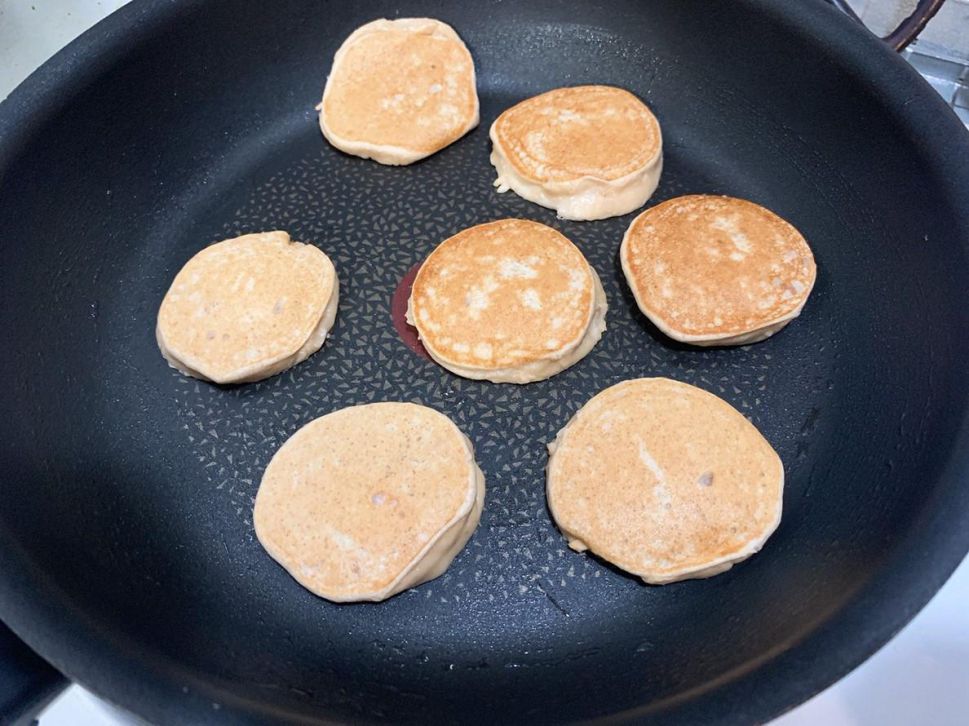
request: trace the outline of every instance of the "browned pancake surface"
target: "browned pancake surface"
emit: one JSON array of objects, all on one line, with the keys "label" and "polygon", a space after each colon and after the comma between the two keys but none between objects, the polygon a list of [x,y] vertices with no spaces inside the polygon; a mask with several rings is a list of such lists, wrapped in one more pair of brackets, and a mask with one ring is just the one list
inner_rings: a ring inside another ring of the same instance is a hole
[{"label": "browned pancake surface", "polygon": [[813,256],[804,238],[793,226],[763,207],[750,202],[729,197],[699,195],[674,198],[644,212],[631,223],[620,254],[627,279],[644,311],[668,328],[687,336],[724,336],[757,329],[798,312],[814,285],[816,270]]},{"label": "browned pancake surface", "polygon": [[538,182],[566,182],[589,176],[605,180],[615,180],[642,169],[659,154],[661,140],[659,124],[647,107],[630,92],[610,86],[578,86],[553,90],[525,100],[502,113],[495,123],[495,135],[509,161],[520,174]]},{"label": "browned pancake surface", "polygon": [[412,310],[421,339],[433,352],[450,363],[471,368],[511,368],[559,354],[565,348],[575,345],[582,337],[591,319],[594,293],[592,273],[583,255],[568,239],[550,227],[526,220],[510,219],[470,227],[445,241],[426,259],[413,285]]}]

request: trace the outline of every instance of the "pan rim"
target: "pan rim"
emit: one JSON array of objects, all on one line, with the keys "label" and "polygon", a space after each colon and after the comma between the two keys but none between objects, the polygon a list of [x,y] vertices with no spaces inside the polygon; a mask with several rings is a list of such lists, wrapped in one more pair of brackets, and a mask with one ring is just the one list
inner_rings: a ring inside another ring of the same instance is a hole
[{"label": "pan rim", "polygon": [[[690,709],[709,709],[711,702],[731,702],[730,719],[764,721],[788,710],[837,681],[883,646],[927,603],[969,551],[969,529],[957,527],[960,506],[925,506],[922,516],[953,524],[921,528],[893,545],[881,568],[872,572],[843,607],[821,618],[817,627],[795,642],[779,644],[775,650],[693,690],[609,717],[616,720],[636,720],[673,708],[675,720],[690,720]],[[98,694],[162,723],[205,713],[205,719],[229,723],[245,717],[279,718],[287,715],[256,699],[244,697],[211,679],[203,679],[156,654],[150,659],[132,657],[138,651],[115,633],[104,633],[78,613],[68,616],[57,605],[69,601],[65,593],[54,602],[43,597],[59,588],[31,565],[29,557],[0,527],[0,616],[15,633],[66,674]],[[931,161],[952,208],[963,210],[963,238],[969,240],[969,168],[957,162],[969,157],[969,135],[941,98],[904,61],[823,3],[772,3],[768,0],[744,0],[745,10],[762,14],[794,34],[823,37],[829,53],[851,72],[865,76],[874,90],[896,97],[919,100],[893,109],[893,120],[921,142],[920,151]],[[32,74],[0,104],[0,171],[40,120],[64,107],[89,79],[118,62],[128,50],[178,18],[184,19],[201,8],[205,0],[174,4],[165,0],[135,0],[83,34]],[[937,487],[969,507],[969,392],[961,403],[962,421]],[[812,652],[826,664],[801,680],[790,675]],[[909,577],[918,563],[912,549],[931,549],[935,558],[916,581]],[[753,680],[759,680],[757,696],[750,695]],[[214,712],[213,701],[223,705]]]}]

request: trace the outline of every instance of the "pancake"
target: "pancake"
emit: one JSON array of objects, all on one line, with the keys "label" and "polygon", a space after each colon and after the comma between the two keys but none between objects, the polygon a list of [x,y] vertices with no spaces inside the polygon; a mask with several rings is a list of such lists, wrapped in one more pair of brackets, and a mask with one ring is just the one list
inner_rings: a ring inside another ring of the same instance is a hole
[{"label": "pancake", "polygon": [[599,278],[577,247],[556,230],[536,222],[518,219],[507,219],[471,227],[441,243],[424,262],[415,279],[408,305],[407,321],[416,328],[422,342],[434,361],[462,377],[500,382],[524,383],[545,379],[576,363],[590,351],[605,330],[606,298]]},{"label": "pancake", "polygon": [[379,601],[441,575],[468,541],[478,523],[484,499],[484,477],[475,462],[471,443],[449,418],[429,408],[409,403],[387,402],[348,407],[309,422],[286,441],[269,462],[255,500],[253,522],[260,543],[303,587],[333,602]]},{"label": "pancake", "polygon": [[406,18],[394,20],[376,20],[360,27],[349,36],[336,53],[320,105],[320,125],[324,136],[335,147],[347,153],[390,165],[409,164],[432,154],[454,142],[479,124],[479,109],[473,60],[465,44],[448,24],[428,18]]},{"label": "pancake", "polygon": [[573,550],[588,550],[652,585],[716,575],[760,550],[781,519],[784,474],[782,462],[767,441],[745,417],[720,398],[698,388],[664,378],[628,380],[603,390],[582,407],[549,446],[547,493],[550,512]]},{"label": "pancake", "polygon": [[594,220],[629,213],[645,204],[657,187],[662,168],[662,139],[659,123],[651,112],[636,96],[620,88],[596,85],[559,88],[525,100],[503,112],[492,125],[490,135],[493,145],[491,160],[498,174],[495,184],[499,192],[512,190],[525,199],[555,210],[559,217],[572,220]]},{"label": "pancake", "polygon": [[794,227],[767,209],[751,202],[724,196],[695,195],[675,198],[643,212],[632,222],[625,235],[620,250],[621,265],[641,311],[670,338],[696,345],[738,345],[765,340],[799,315],[813,287],[817,270],[810,247]]},{"label": "pancake", "polygon": [[252,382],[272,376],[306,359],[321,347],[335,319],[339,298],[338,281],[332,261],[319,249],[311,245],[291,241],[287,232],[278,231],[246,235],[214,244],[194,255],[177,274],[160,307],[156,330],[159,348],[172,367],[187,375],[221,384]]}]

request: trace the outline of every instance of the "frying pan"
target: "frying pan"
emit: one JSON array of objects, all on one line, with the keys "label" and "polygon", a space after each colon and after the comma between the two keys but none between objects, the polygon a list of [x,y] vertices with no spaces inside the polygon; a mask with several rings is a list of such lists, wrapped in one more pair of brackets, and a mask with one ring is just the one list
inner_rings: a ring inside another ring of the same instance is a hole
[{"label": "frying pan", "polygon": [[[0,350],[0,616],[26,642],[67,676],[154,722],[397,721],[763,721],[827,686],[878,648],[926,602],[968,550],[969,488],[969,138],[941,100],[888,48],[821,2],[566,2],[352,3],[140,0],[125,8],[63,51],[15,92],[0,108],[0,322],[5,335]],[[594,223],[569,223],[513,195],[493,193],[486,128],[502,108],[542,89],[589,82],[623,85],[650,103],[664,126],[666,165],[655,202],[686,192],[726,193],[758,201],[793,222],[811,242],[819,267],[818,284],[801,317],[767,342],[734,349],[695,349],[674,344],[645,322],[621,279],[616,250],[631,216]],[[544,505],[545,445],[581,404],[608,384],[643,375],[665,375],[713,390],[749,416],[779,451],[787,471],[784,521],[760,555],[716,578],[651,588],[565,546]],[[306,421],[349,404],[386,399],[421,401],[450,415],[473,441],[489,487],[481,526],[445,576],[380,604],[334,605],[305,592],[263,552],[252,534],[250,503],[273,450]],[[578,244],[602,276],[610,303],[607,334],[585,360],[550,380],[523,387],[458,379],[410,350],[393,327],[391,299],[405,274],[444,238],[471,224],[508,216],[532,218],[558,228]],[[221,388],[181,377],[159,355],[152,330],[160,299],[178,268],[205,244],[237,233],[276,228],[323,247],[337,264],[342,286],[339,318],[321,353],[261,384]],[[478,66],[483,125],[464,139],[420,164],[392,169],[341,154],[321,140],[313,111],[334,51],[350,31],[371,18],[427,14],[451,23],[468,43]]]}]

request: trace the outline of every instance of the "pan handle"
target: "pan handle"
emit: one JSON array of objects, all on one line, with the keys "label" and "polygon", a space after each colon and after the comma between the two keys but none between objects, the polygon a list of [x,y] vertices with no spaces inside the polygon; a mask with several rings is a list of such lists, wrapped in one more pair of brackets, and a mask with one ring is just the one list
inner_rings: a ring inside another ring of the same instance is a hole
[{"label": "pan handle", "polygon": [[64,676],[42,659],[23,643],[16,635],[0,622],[0,724],[30,724],[37,715],[68,683]]},{"label": "pan handle", "polygon": [[[901,51],[915,39],[923,29],[927,23],[939,10],[945,0],[918,0],[915,8],[910,15],[901,22],[895,29],[881,39],[895,51]],[[828,0],[831,4],[859,23],[864,23],[852,8],[847,0]]]}]

